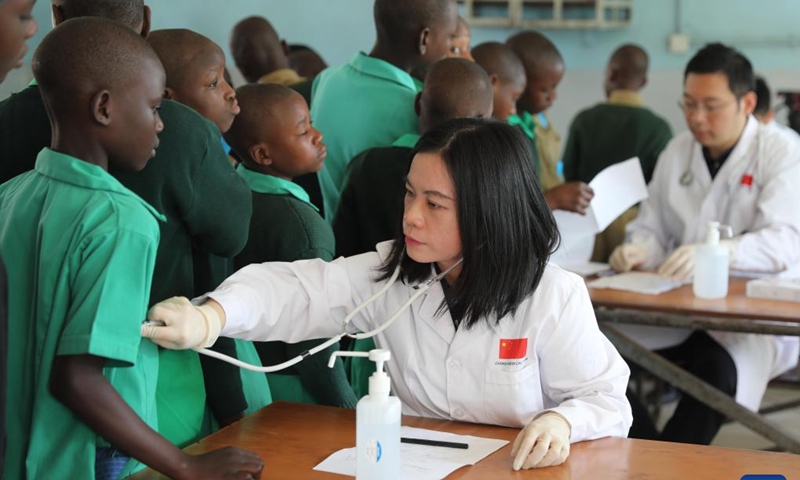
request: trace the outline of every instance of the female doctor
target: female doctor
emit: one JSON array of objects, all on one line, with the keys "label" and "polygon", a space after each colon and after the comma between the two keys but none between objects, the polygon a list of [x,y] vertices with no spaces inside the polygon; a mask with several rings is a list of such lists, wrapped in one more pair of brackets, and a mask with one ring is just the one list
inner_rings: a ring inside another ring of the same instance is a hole
[{"label": "female doctor", "polygon": [[[705,240],[709,220],[731,225],[734,238],[719,242],[730,250],[730,270],[754,273],[778,273],[800,265],[800,211],[796,195],[800,188],[800,143],[796,134],[760,124],[751,114],[756,104],[754,75],[749,61],[736,50],[720,44],[711,44],[700,50],[687,66],[684,79],[684,96],[680,103],[690,131],[674,137],[660,156],[649,189],[649,198],[642,203],[638,218],[627,227],[627,242],[612,253],[609,264],[618,271],[658,268],[660,274],[683,281],[693,277],[695,246]],[[685,364],[689,370],[718,388],[735,397],[737,402],[752,410],[758,410],[768,380],[793,367],[798,361],[798,337],[782,337],[724,332],[694,332],[677,329],[629,326],[622,329],[649,349],[666,349],[665,356]],[[689,397],[683,399],[658,439],[707,444],[711,442],[725,418]],[[653,437],[638,427],[648,419],[638,416],[636,407],[632,436]]]},{"label": "female doctor", "polygon": [[625,393],[630,369],[599,330],[583,280],[546,262],[559,239],[554,219],[536,183],[533,159],[526,139],[516,128],[490,120],[462,119],[446,123],[421,137],[407,179],[401,237],[377,246],[378,251],[327,263],[318,260],[250,265],[230,277],[197,308],[184,299],[172,298],[153,307],[148,319],[165,323],[163,327],[143,327],[143,334],[166,348],[193,348],[211,344],[218,334],[252,340],[292,342],[340,334],[345,315],[383,287],[398,265],[401,280],[352,320],[355,328],[365,332],[379,326],[411,298],[415,286],[440,273],[450,272],[423,295],[391,326],[374,337],[377,346],[393,352],[387,368],[405,414],[522,428],[512,447],[513,469],[553,466],[566,461],[570,443],[608,436],[626,436],[632,419]]}]

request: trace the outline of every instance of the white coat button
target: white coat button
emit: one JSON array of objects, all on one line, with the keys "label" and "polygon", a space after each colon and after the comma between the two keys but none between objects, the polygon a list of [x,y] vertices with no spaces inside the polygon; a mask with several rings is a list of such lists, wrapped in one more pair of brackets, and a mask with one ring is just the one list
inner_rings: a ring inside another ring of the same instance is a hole
[{"label": "white coat button", "polygon": [[464,415],[464,413],[462,409],[458,408],[454,410],[453,415],[457,418],[462,418]]},{"label": "white coat button", "polygon": [[448,365],[453,368],[458,368],[462,365],[458,361],[450,359],[449,361],[448,359]]}]

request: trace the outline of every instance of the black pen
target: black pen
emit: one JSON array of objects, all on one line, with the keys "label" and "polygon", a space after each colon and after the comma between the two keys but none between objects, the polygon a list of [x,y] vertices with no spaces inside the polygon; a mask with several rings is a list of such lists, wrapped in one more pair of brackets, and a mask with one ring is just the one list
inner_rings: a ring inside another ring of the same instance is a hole
[{"label": "black pen", "polygon": [[401,437],[401,443],[413,444],[431,446],[446,447],[450,448],[463,449],[468,449],[469,445],[465,443],[450,442],[444,441],[431,440],[415,438]]}]

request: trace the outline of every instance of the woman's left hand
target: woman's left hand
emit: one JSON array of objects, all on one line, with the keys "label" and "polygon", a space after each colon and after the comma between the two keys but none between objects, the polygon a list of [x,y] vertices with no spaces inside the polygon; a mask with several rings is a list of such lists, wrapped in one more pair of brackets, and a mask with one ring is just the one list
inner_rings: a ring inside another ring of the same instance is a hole
[{"label": "woman's left hand", "polygon": [[571,426],[567,420],[559,414],[554,412],[548,412],[534,419],[519,433],[513,444],[511,454],[514,458],[513,465],[514,470],[537,468],[559,465],[565,462],[569,454]]}]

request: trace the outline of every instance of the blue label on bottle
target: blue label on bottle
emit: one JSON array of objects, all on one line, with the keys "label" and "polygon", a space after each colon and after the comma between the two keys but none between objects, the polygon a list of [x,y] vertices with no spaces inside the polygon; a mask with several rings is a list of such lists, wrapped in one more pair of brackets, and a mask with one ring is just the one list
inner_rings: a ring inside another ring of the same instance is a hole
[{"label": "blue label on bottle", "polygon": [[366,457],[372,464],[376,464],[380,462],[382,455],[382,447],[380,442],[373,439],[367,443],[365,450]]}]

